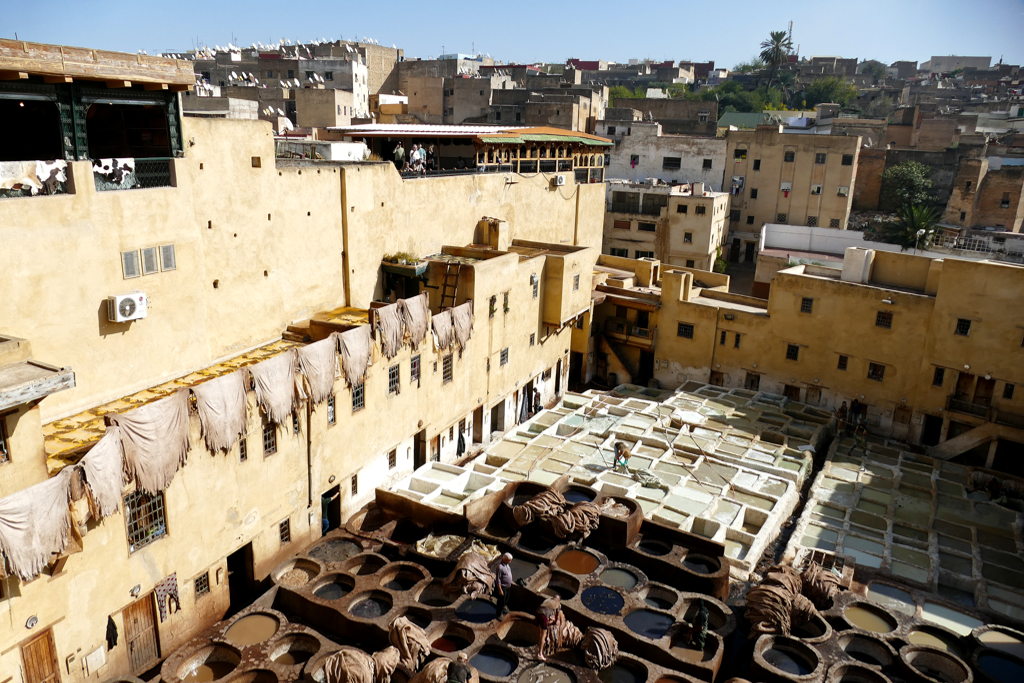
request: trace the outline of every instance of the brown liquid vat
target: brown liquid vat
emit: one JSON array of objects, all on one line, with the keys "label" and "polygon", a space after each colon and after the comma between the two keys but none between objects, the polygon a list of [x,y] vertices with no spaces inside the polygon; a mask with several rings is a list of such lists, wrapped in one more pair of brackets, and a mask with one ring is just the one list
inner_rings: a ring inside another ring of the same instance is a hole
[{"label": "brown liquid vat", "polygon": [[219,680],[231,674],[238,666],[241,661],[241,650],[223,643],[216,643],[203,645],[189,652],[180,658],[179,662],[170,666],[168,661],[162,669],[163,680],[184,682],[191,681],[199,682]]},{"label": "brown liquid vat", "polygon": [[770,635],[763,635],[755,642],[752,666],[752,679],[769,683],[815,683],[822,680],[825,672],[825,662],[816,649],[796,639],[784,636]]},{"label": "brown liquid vat", "polygon": [[855,661],[870,667],[887,668],[897,661],[898,656],[892,646],[879,638],[856,632],[849,632],[838,635],[837,642],[838,647],[845,655],[847,659]]}]

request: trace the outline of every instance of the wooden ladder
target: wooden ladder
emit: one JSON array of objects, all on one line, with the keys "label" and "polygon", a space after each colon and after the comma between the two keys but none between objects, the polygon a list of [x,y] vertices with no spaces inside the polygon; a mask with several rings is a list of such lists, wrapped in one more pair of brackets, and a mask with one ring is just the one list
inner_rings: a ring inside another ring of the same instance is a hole
[{"label": "wooden ladder", "polygon": [[446,265],[442,286],[440,307],[442,311],[449,307],[455,306],[461,264],[448,262]]}]

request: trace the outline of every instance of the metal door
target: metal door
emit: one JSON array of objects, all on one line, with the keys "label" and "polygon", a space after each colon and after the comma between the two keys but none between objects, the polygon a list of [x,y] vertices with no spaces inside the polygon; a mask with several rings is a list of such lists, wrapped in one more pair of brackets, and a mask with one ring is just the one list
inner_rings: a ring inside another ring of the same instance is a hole
[{"label": "metal door", "polygon": [[51,628],[47,630],[20,647],[24,670],[24,677],[25,683],[60,683],[60,678],[57,663],[57,658]]},{"label": "metal door", "polygon": [[149,593],[124,609],[122,613],[131,669],[135,672],[146,670],[156,663],[160,656],[159,639],[156,626],[154,596]]}]

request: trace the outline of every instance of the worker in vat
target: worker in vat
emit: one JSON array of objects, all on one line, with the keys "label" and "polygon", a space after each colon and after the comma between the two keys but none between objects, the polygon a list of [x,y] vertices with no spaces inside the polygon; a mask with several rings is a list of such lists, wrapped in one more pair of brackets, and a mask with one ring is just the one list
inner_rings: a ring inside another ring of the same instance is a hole
[{"label": "worker in vat", "polygon": [[558,622],[558,617],[561,610],[561,600],[560,596],[556,595],[545,599],[538,608],[536,613],[539,629],[538,658],[542,661],[546,661],[545,651],[549,633],[549,627],[555,626]]},{"label": "worker in vat", "polygon": [[615,470],[624,472],[628,471],[628,464],[631,453],[630,451],[623,442],[615,442]]},{"label": "worker in vat", "polygon": [[508,605],[510,590],[513,580],[510,564],[513,558],[511,554],[506,552],[502,556],[495,569],[494,596],[496,600],[499,613],[503,616],[509,612]]},{"label": "worker in vat", "polygon": [[468,657],[466,653],[460,652],[455,660],[450,662],[447,667],[447,683],[468,683],[472,676],[472,669],[468,664]]},{"label": "worker in vat", "polygon": [[698,597],[697,604],[697,610],[689,631],[686,637],[686,644],[693,645],[700,650],[703,651],[705,647],[709,620],[709,612],[703,600]]},{"label": "worker in vat", "polygon": [[867,450],[867,440],[868,434],[866,426],[863,422],[858,423],[854,432],[855,440],[854,449],[860,447],[866,454]]}]

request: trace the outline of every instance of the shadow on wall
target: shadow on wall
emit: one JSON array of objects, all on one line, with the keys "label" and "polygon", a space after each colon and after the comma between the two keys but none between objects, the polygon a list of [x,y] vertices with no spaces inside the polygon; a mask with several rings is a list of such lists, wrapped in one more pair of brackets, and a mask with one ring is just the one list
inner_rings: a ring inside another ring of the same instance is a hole
[{"label": "shadow on wall", "polygon": [[122,323],[117,323],[109,321],[108,308],[108,301],[104,298],[100,303],[98,310],[98,329],[100,337],[105,337],[112,334],[123,334],[129,331],[132,325],[133,321]]}]

